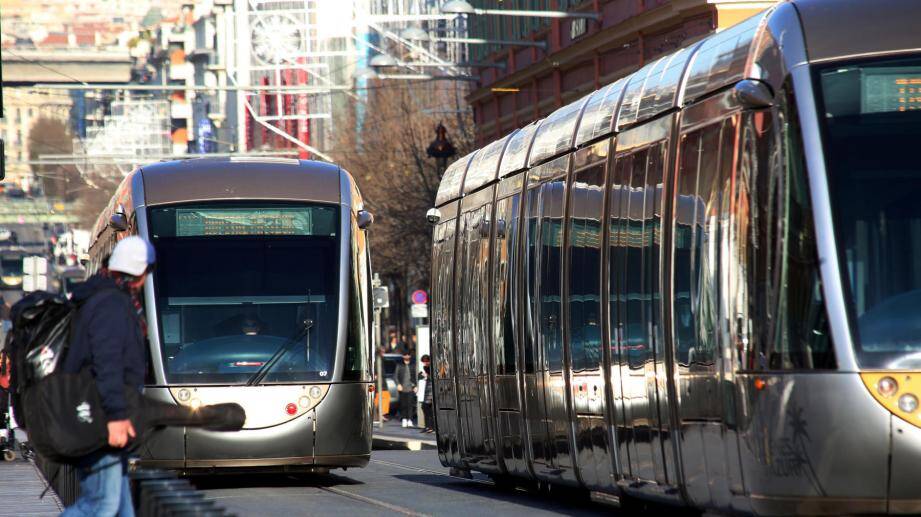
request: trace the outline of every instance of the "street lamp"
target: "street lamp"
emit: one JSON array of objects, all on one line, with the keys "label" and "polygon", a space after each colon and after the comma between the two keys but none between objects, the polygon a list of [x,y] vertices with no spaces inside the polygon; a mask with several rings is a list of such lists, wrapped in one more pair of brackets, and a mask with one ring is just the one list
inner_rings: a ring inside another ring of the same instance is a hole
[{"label": "street lamp", "polygon": [[447,166],[447,160],[456,154],[456,150],[448,138],[446,128],[440,122],[435,130],[436,136],[427,149],[427,153],[430,157],[435,158],[438,170],[439,176],[443,174]]},{"label": "street lamp", "polygon": [[544,11],[518,10],[492,9],[481,9],[473,7],[467,0],[450,0],[441,6],[440,11],[445,14],[466,15],[470,15],[474,14],[481,15],[485,14],[490,15],[530,17],[557,18],[583,18],[595,20],[600,20],[602,16],[598,13],[592,12]]}]

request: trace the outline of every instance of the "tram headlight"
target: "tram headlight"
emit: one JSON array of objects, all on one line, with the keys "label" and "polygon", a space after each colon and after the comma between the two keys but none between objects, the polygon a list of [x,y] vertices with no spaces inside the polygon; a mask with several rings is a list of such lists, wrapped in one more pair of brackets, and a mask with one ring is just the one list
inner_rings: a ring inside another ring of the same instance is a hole
[{"label": "tram headlight", "polygon": [[181,402],[188,402],[191,397],[191,392],[187,389],[183,388],[178,391],[177,396],[178,400]]},{"label": "tram headlight", "polygon": [[312,386],[309,390],[309,394],[311,398],[317,399],[321,396],[322,392],[321,388],[318,386]]},{"label": "tram headlight", "polygon": [[306,396],[301,396],[298,401],[298,403],[300,407],[305,409],[309,407],[310,405],[310,399]]},{"label": "tram headlight", "polygon": [[904,394],[899,398],[898,403],[899,409],[907,413],[911,413],[915,411],[918,407],[919,403],[917,397],[911,394]]},{"label": "tram headlight", "polygon": [[898,383],[894,378],[890,377],[883,377],[878,381],[877,386],[877,390],[880,395],[884,397],[890,397],[896,394],[898,390]]}]

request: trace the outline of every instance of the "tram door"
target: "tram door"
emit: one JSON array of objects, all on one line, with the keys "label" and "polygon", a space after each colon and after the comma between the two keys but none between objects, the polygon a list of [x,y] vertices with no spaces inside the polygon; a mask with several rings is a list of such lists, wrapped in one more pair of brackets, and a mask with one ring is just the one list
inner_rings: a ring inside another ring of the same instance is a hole
[{"label": "tram door", "polygon": [[[540,248],[540,217],[542,206],[541,186],[529,184],[524,196],[521,263],[522,267],[521,279],[524,302],[518,306],[523,314],[523,328],[521,333],[523,393],[528,447],[535,474],[543,474],[547,467],[549,459],[548,424],[545,417],[546,413],[544,378],[538,365],[541,361],[541,355],[537,345],[537,327],[535,323],[538,306],[536,288],[538,281],[538,256]],[[531,183],[532,177],[526,180]]]},{"label": "tram door", "polygon": [[433,254],[433,328],[432,351],[434,370],[434,394],[438,432],[438,450],[440,460],[446,464],[460,466],[459,441],[456,412],[457,402],[454,378],[456,369],[454,358],[452,320],[454,293],[455,253],[455,239],[457,220],[453,217],[457,209],[457,202],[440,210],[449,217],[435,228]]},{"label": "tram door", "polygon": [[667,398],[666,389],[659,390],[657,379],[665,379],[661,316],[658,306],[662,291],[658,281],[658,262],[661,231],[660,206],[662,175],[664,168],[664,143],[647,144],[637,141],[646,137],[643,127],[619,135],[614,180],[621,192],[618,220],[614,222],[617,234],[615,254],[619,259],[612,263],[611,277],[617,291],[611,299],[613,314],[612,335],[618,334],[620,401],[624,417],[622,446],[623,472],[625,477],[663,484],[667,483],[665,457],[663,449],[663,430],[667,430],[668,412],[660,412],[660,399]]},{"label": "tram door", "polygon": [[529,265],[536,266],[529,270],[529,279],[533,281],[529,295],[535,360],[533,390],[529,390],[528,417],[532,433],[531,442],[534,448],[535,472],[545,478],[576,482],[572,459],[571,442],[571,425],[568,408],[568,399],[563,341],[562,306],[562,276],[564,205],[569,157],[563,157],[531,170],[531,178],[550,179],[529,191],[529,205],[535,194],[539,200],[538,206],[528,206],[529,244]]},{"label": "tram door", "polygon": [[572,374],[570,386],[575,422],[575,456],[582,481],[589,487],[595,489],[613,489],[613,451],[606,421],[606,382],[603,374],[605,362],[602,344],[601,279],[602,261],[602,221],[604,212],[605,165],[608,148],[608,140],[596,145],[577,151],[574,157],[575,164],[569,194],[567,227],[568,239],[566,275],[569,355]]},{"label": "tram door", "polygon": [[499,432],[497,448],[501,453],[503,463],[509,472],[520,475],[528,475],[524,447],[524,424],[522,416],[517,374],[520,368],[520,362],[515,344],[521,333],[516,316],[521,303],[518,296],[516,275],[519,270],[518,244],[519,240],[521,185],[523,174],[502,180],[499,184],[495,213],[494,245],[492,249],[492,304],[493,310],[492,325],[495,365],[495,389],[499,420],[497,428]]},{"label": "tram door", "polygon": [[[688,495],[697,504],[729,508],[733,491],[741,492],[741,476],[735,418],[736,406],[731,382],[736,354],[730,338],[734,297],[727,282],[732,268],[731,230],[733,189],[737,182],[733,181],[738,118],[737,114],[696,128],[681,135],[675,207],[674,262],[674,326],[678,389],[682,402],[678,411],[683,469]],[[717,98],[688,109],[684,117],[688,123],[712,114],[713,108],[721,99]]]},{"label": "tram door", "polygon": [[495,457],[495,444],[492,434],[491,407],[488,388],[489,376],[488,316],[489,216],[490,204],[480,204],[485,200],[491,200],[492,189],[487,189],[464,199],[463,204],[464,212],[461,217],[459,278],[457,286],[459,290],[457,357],[458,361],[459,415],[464,439],[464,454],[469,461],[478,462]]}]

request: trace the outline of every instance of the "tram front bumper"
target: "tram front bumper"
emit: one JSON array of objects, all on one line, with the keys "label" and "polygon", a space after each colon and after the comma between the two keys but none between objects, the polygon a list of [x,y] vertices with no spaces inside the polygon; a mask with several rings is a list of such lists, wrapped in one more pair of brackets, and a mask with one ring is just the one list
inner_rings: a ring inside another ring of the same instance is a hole
[{"label": "tram front bumper", "polygon": [[315,414],[311,412],[280,425],[259,429],[245,429],[234,432],[215,432],[192,428],[187,428],[185,436],[185,467],[236,467],[302,464],[309,465],[314,463]]}]

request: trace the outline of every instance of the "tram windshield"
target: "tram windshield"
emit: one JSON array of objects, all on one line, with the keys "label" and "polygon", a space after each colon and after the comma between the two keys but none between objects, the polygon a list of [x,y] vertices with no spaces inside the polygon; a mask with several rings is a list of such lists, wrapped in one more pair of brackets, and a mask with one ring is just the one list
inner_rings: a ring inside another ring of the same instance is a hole
[{"label": "tram windshield", "polygon": [[921,133],[921,58],[902,58],[827,67],[816,72],[824,114],[821,118],[838,249],[847,293],[851,324],[859,365],[865,368],[921,368],[921,161],[918,157],[918,138]]},{"label": "tram windshield", "polygon": [[335,205],[212,203],[150,209],[150,233],[158,258],[154,281],[159,334],[167,383],[176,384],[291,383],[331,379],[337,338],[339,210]]}]

